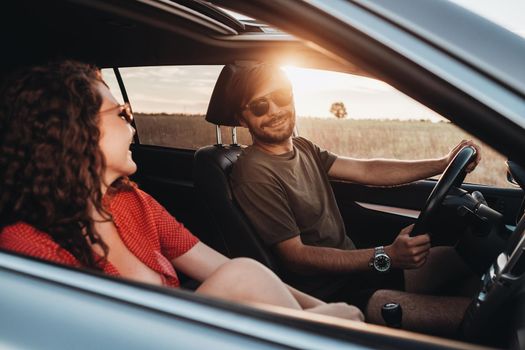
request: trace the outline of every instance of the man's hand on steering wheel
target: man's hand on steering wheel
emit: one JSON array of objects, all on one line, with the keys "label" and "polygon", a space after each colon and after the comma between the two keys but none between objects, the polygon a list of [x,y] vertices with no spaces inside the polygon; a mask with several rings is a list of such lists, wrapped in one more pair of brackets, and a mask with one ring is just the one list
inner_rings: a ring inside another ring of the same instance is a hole
[{"label": "man's hand on steering wheel", "polygon": [[473,147],[476,151],[476,158],[467,166],[466,171],[468,173],[472,172],[476,168],[479,163],[481,159],[481,147],[473,142],[472,140],[463,140],[453,148],[448,154],[445,158],[443,172],[460,150],[467,146]]},{"label": "man's hand on steering wheel", "polygon": [[410,225],[402,229],[392,244],[386,247],[385,248],[385,252],[390,256],[392,267],[404,269],[413,269],[421,267],[425,264],[431,246],[429,234],[425,234],[412,237],[409,235],[412,230],[414,225]]},{"label": "man's hand on steering wheel", "polygon": [[475,168],[480,159],[478,151],[480,147],[469,141],[463,141],[451,151],[449,155],[454,157],[448,165],[429,196],[418,217],[410,234],[412,237],[428,233],[431,233],[431,223],[434,218],[447,194],[452,187],[459,188],[464,180],[468,170]]},{"label": "man's hand on steering wheel", "polygon": [[407,269],[413,269],[418,268],[424,265],[430,250],[431,242],[428,229],[432,218],[436,213],[447,193],[452,186],[460,186],[466,174],[474,170],[481,160],[480,147],[471,140],[463,140],[450,151],[448,155],[443,158],[443,169],[444,173],[436,185],[426,202],[415,224],[409,226],[402,229],[392,244],[384,248],[385,252],[390,256],[392,267]]}]

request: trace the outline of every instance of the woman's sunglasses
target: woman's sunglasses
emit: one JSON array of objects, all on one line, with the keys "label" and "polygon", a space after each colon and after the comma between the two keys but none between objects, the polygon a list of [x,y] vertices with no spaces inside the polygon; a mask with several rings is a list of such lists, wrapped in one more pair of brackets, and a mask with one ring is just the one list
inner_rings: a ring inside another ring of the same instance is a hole
[{"label": "woman's sunglasses", "polygon": [[277,106],[281,107],[285,107],[291,103],[293,98],[293,94],[291,89],[278,89],[262,97],[253,100],[244,106],[244,110],[249,109],[252,114],[257,117],[262,116],[269,112],[270,104],[270,100],[274,102]]},{"label": "woman's sunglasses", "polygon": [[134,118],[132,113],[130,103],[126,103],[122,105],[118,105],[99,112],[99,114],[102,114],[113,110],[118,108],[119,110],[118,116],[122,119],[126,121],[127,123],[132,124]]}]

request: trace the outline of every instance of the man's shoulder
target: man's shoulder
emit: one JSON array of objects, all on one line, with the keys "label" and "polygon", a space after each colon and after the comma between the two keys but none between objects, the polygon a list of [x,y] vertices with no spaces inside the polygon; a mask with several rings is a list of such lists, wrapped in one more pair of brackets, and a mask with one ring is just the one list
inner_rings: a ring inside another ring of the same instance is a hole
[{"label": "man's shoulder", "polygon": [[254,167],[260,166],[262,164],[266,161],[261,152],[258,152],[256,148],[252,145],[243,149],[239,155],[233,167],[234,171],[237,169],[250,169]]},{"label": "man's shoulder", "polygon": [[231,183],[234,187],[248,183],[252,184],[256,183],[265,184],[272,184],[274,185],[280,181],[280,177],[278,174],[283,165],[284,165],[282,161],[275,157],[268,155],[252,146],[249,146],[240,154],[233,167],[232,172],[230,177]]},{"label": "man's shoulder", "polygon": [[304,137],[300,136],[297,136],[292,138],[294,145],[305,146],[314,146],[314,143],[308,139]]},{"label": "man's shoulder", "polygon": [[311,141],[303,137],[294,137],[293,139],[293,143],[295,147],[301,151],[311,153],[311,152],[315,152],[315,144]]}]

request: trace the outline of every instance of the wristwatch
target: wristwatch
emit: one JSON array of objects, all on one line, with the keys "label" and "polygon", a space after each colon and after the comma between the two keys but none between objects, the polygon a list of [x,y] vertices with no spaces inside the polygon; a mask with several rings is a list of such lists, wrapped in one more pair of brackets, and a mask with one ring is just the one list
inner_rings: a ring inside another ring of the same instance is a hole
[{"label": "wristwatch", "polygon": [[370,268],[372,268],[376,271],[381,273],[385,273],[389,271],[391,267],[391,259],[386,253],[383,246],[379,246],[374,248],[374,255],[370,260],[369,264]]}]

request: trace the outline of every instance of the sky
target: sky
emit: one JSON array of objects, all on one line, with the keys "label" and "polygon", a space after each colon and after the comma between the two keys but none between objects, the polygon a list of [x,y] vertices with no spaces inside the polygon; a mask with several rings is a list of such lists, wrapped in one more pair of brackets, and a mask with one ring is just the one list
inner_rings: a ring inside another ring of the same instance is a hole
[{"label": "sky", "polygon": [[[386,84],[377,80],[346,74],[285,66],[283,68],[292,82],[297,114],[301,116],[309,116],[331,118],[330,107],[333,102],[344,102],[349,118],[364,119],[429,119],[435,121],[442,119],[437,114]],[[195,66],[193,67],[134,68],[121,70],[126,87],[135,112],[204,114],[216,80],[222,67],[218,66]],[[459,5],[479,14],[517,34],[525,37],[525,0],[453,0]],[[119,91],[111,72],[103,72],[113,92]]]}]

